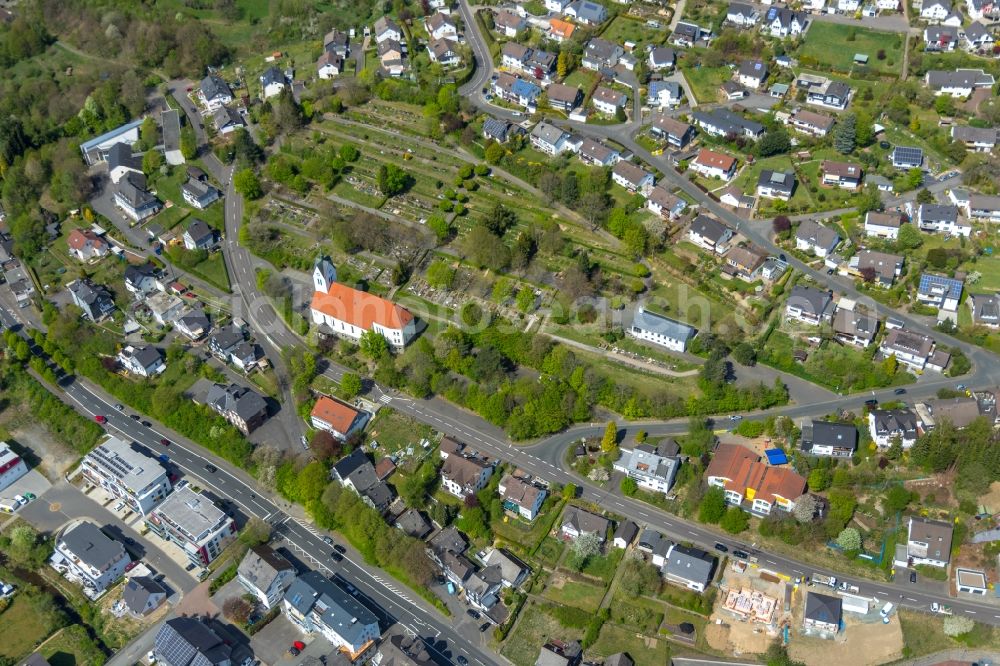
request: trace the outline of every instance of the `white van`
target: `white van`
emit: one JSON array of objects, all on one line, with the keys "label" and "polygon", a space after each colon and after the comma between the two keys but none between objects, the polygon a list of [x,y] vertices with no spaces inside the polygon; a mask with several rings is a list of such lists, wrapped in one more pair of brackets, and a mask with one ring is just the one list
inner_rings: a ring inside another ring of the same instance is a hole
[{"label": "white van", "polygon": [[881,618],[882,616],[883,623],[888,624],[889,622],[889,617],[892,612],[894,608],[894,604],[891,602],[887,602],[883,607],[880,612]]}]

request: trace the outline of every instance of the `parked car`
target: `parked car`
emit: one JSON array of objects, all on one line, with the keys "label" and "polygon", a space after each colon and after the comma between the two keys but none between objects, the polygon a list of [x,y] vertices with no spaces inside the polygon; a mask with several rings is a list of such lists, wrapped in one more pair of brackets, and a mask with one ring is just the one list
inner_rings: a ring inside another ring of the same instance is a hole
[{"label": "parked car", "polygon": [[119,403],[115,405],[115,409],[119,411],[123,411],[124,410],[124,406],[121,404]]},{"label": "parked car", "polygon": [[727,553],[729,549],[728,548],[725,544],[719,543],[718,542],[714,544],[714,548],[718,551],[723,553]]},{"label": "parked car", "polygon": [[346,548],[340,544],[336,544],[335,546],[334,544],[334,550],[342,554],[346,554]]},{"label": "parked car", "polygon": [[745,560],[749,558],[749,554],[747,552],[740,550],[735,550],[731,553],[734,557]]},{"label": "parked car", "polygon": [[894,390],[894,394],[897,395],[902,395],[907,393],[905,392],[907,392],[905,388],[898,388]]},{"label": "parked car", "polygon": [[164,438],[160,440],[160,444],[165,447],[169,446],[171,442],[167,439]]},{"label": "parked car", "polygon": [[916,583],[917,581],[917,575],[916,571],[911,571],[909,575],[909,582],[912,583]]},{"label": "parked car", "polygon": [[467,615],[472,618],[477,620],[480,619],[480,614],[476,611],[472,609],[468,609],[466,612]]},{"label": "parked car", "polygon": [[29,492],[24,492],[24,496],[28,501],[35,500],[37,496],[33,493]]},{"label": "parked car", "polygon": [[140,416],[136,414],[131,414],[130,417],[133,420],[138,421],[140,420]]},{"label": "parked car", "polygon": [[335,551],[330,552],[330,557],[336,562],[342,562],[343,558],[344,557]]},{"label": "parked car", "polygon": [[217,468],[214,465],[210,464],[206,464],[204,468],[210,473],[214,473],[217,472]]},{"label": "parked car", "polygon": [[325,543],[332,546],[333,542],[332,538],[328,536],[324,536],[323,539],[324,543]]},{"label": "parked car", "polygon": [[94,418],[97,423],[101,424],[105,424],[107,421],[106,417],[102,415],[95,415]]}]

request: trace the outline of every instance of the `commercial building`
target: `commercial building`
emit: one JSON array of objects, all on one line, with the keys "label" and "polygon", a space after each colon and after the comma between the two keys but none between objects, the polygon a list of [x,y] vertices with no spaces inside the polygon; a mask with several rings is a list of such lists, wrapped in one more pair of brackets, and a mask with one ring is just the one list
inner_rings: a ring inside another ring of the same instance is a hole
[{"label": "commercial building", "polygon": [[171,484],[166,471],[159,461],[132,448],[130,444],[113,436],[109,436],[106,440],[85,455],[81,463],[81,469],[85,479],[90,483],[99,486],[109,493],[125,502],[131,510],[146,516],[171,491]]},{"label": "commercial building", "polygon": [[12,451],[7,442],[0,441],[0,490],[1,492],[29,471],[26,464],[22,458]]},{"label": "commercial building", "polygon": [[146,517],[146,525],[160,537],[174,543],[184,551],[190,562],[198,566],[204,566],[213,561],[236,536],[237,528],[235,521],[201,492],[196,492],[186,484],[179,487]]}]

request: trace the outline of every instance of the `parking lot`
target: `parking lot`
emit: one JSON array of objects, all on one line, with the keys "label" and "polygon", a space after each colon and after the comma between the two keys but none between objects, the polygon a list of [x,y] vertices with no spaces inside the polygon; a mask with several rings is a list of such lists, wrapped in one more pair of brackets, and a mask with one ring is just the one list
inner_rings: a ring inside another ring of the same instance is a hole
[{"label": "parking lot", "polygon": [[[33,495],[37,498],[40,497],[51,487],[51,483],[40,473],[34,469],[30,469],[25,475],[18,479],[12,484],[0,492],[0,497],[7,499],[13,499],[17,496],[25,497],[27,493]],[[13,513],[20,513],[20,508]],[[0,514],[0,516],[4,516],[8,514]]]}]

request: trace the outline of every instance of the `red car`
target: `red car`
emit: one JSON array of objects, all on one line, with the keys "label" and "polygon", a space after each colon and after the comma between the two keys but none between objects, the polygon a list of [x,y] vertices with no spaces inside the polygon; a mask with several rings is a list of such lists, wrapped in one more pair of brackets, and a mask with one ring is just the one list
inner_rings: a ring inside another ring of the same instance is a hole
[{"label": "red car", "polygon": [[105,424],[107,421],[106,417],[102,415],[95,415],[94,418],[97,423],[101,424]]},{"label": "red car", "polygon": [[290,655],[294,656],[298,656],[305,647],[304,643],[300,641],[294,641],[292,645],[288,651]]}]

